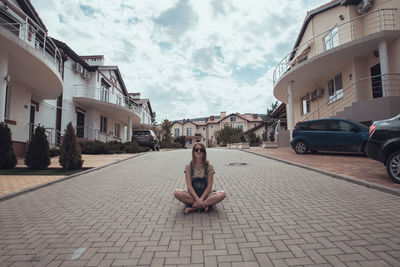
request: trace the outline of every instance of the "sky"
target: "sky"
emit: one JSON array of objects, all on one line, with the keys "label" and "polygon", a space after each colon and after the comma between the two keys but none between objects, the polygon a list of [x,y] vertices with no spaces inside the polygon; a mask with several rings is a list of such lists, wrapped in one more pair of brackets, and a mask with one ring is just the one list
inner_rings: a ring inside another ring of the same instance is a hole
[{"label": "sky", "polygon": [[272,75],[275,67],[283,57],[291,51],[307,12],[329,1],[326,0],[155,0],[31,0],[31,1],[48,30],[49,35],[65,43],[79,55],[105,55],[105,65],[118,65],[129,93],[140,92],[142,98],[149,98],[158,123],[165,119],[174,120],[219,115],[221,111],[232,113],[255,113],[264,114],[274,101]]}]

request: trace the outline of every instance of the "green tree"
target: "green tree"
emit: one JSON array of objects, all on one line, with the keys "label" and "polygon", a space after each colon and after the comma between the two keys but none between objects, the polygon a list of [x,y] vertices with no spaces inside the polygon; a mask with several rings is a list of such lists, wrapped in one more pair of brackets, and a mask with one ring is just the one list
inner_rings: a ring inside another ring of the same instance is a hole
[{"label": "green tree", "polygon": [[161,140],[166,144],[171,144],[172,146],[172,137],[171,133],[172,127],[172,122],[165,118],[161,124]]},{"label": "green tree", "polygon": [[267,108],[267,112],[266,119],[270,118],[271,117],[273,112],[278,108],[280,104],[279,101],[275,101],[274,103],[271,103],[271,108]]},{"label": "green tree", "polygon": [[50,152],[49,143],[45,132],[45,128],[39,125],[35,130],[28,147],[28,149],[25,160],[25,164],[31,169],[37,169],[41,170],[45,169],[49,166],[51,162],[50,157]]},{"label": "green tree", "polygon": [[17,163],[17,161],[12,145],[11,131],[5,123],[1,122],[0,125],[0,169],[10,169],[14,168]]},{"label": "green tree", "polygon": [[229,143],[237,143],[244,139],[243,138],[244,134],[242,129],[234,128],[230,126],[225,126],[220,130],[215,133],[218,143],[224,145],[222,146],[226,146]]},{"label": "green tree", "polygon": [[77,141],[75,130],[71,122],[67,126],[66,131],[65,129],[63,140],[60,151],[59,164],[65,169],[73,170],[80,169],[83,164],[80,147]]}]

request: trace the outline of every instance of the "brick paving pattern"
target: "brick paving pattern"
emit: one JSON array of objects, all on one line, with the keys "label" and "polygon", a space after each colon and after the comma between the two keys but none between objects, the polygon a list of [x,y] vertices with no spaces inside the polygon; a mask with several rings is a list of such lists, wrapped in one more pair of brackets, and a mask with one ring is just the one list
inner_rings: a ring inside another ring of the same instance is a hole
[{"label": "brick paving pattern", "polygon": [[[190,156],[190,151],[186,150],[150,153],[31,192],[0,202],[0,266],[294,266],[400,266],[400,197],[329,177],[319,173],[240,151],[210,149],[209,157],[217,172],[215,178],[215,188],[226,190],[228,197],[208,213],[194,213],[187,216],[183,214],[184,206],[172,197],[173,188],[185,188],[183,169]],[[244,166],[229,166],[236,162],[246,162]]]},{"label": "brick paving pattern", "polygon": [[380,185],[396,189],[400,189],[400,185],[391,180],[387,174],[384,164],[359,154],[349,153],[320,152],[315,154],[309,153],[302,155],[296,154],[292,148],[272,148],[266,149],[257,147],[253,147],[248,150],[255,153],[289,161],[314,168],[316,168],[352,178]]}]

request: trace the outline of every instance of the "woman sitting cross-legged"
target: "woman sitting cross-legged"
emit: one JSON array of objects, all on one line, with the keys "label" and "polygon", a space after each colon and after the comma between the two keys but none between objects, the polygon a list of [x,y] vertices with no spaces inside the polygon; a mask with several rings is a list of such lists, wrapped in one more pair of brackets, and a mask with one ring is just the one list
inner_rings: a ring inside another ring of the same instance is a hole
[{"label": "woman sitting cross-legged", "polygon": [[182,202],[187,206],[184,212],[186,214],[196,210],[204,210],[206,213],[211,206],[222,201],[226,196],[225,192],[221,191],[212,191],[213,181],[213,177],[215,172],[213,166],[207,161],[206,150],[205,146],[200,143],[196,143],[192,150],[192,161],[185,168],[186,182],[188,191],[181,189],[175,189],[174,194],[175,198]]}]

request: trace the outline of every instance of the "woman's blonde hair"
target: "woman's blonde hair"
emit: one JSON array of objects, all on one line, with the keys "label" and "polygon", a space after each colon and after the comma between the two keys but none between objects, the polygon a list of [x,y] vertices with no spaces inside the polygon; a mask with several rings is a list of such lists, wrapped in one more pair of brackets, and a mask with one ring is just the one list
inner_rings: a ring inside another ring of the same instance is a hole
[{"label": "woman's blonde hair", "polygon": [[204,149],[202,161],[202,165],[204,165],[207,161],[207,157],[206,148],[204,144],[200,143],[195,143],[195,144],[192,149],[192,160],[193,164],[195,162],[194,149],[197,146],[201,146],[201,149]]}]

